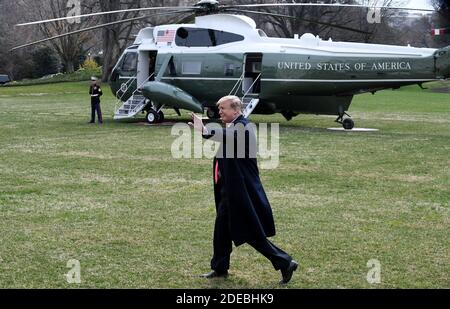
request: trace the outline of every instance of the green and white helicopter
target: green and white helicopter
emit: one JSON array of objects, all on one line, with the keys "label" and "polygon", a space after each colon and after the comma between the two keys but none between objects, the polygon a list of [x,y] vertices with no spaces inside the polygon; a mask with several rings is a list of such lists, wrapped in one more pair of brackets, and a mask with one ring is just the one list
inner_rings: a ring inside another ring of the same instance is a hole
[{"label": "green and white helicopter", "polygon": [[[170,108],[180,113],[180,109],[201,113],[205,111],[210,118],[219,118],[215,104],[220,97],[231,94],[240,96],[244,103],[244,114],[247,118],[252,113],[266,114],[281,113],[288,120],[301,113],[337,115],[336,121],[342,124],[345,129],[352,129],[355,124],[347,113],[354,95],[415,84],[422,85],[423,83],[450,77],[450,46],[440,49],[421,48],[387,45],[327,41],[308,33],[292,38],[272,38],[256,27],[255,21],[243,14],[247,13],[272,15],[270,13],[248,10],[252,9],[282,6],[333,6],[368,7],[357,5],[311,4],[299,3],[231,5],[221,5],[216,0],[204,0],[191,7],[160,7],[133,9],[143,11],[163,10],[168,14],[181,14],[192,13],[195,18],[195,23],[171,24],[145,28],[140,31],[133,44],[126,49],[114,68],[110,77],[111,88],[118,101],[116,105],[114,119],[124,119],[133,117],[142,112],[146,112],[146,120],[150,123],[162,122],[164,118],[163,109]],[[69,17],[30,23],[41,23],[80,17]],[[95,13],[96,15],[118,13],[130,10]],[[83,30],[103,27],[110,23]],[[149,18],[143,16],[131,20]],[[86,17],[94,14],[80,15]]]}]

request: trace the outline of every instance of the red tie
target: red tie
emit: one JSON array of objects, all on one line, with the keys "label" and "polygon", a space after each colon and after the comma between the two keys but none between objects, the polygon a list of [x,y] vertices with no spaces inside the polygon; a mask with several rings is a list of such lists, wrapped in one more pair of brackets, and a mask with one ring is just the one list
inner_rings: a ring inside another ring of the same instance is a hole
[{"label": "red tie", "polygon": [[217,184],[218,182],[219,177],[218,173],[219,175],[219,169],[218,162],[216,159],[216,162],[214,172],[214,183]]}]

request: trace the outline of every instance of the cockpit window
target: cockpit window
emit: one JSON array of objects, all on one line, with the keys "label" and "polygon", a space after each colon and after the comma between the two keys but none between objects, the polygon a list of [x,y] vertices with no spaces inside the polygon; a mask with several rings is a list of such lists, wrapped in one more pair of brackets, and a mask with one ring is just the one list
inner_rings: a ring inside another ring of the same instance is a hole
[{"label": "cockpit window", "polygon": [[187,28],[183,27],[178,29],[175,42],[177,46],[196,47],[208,47],[217,46],[230,43],[244,40],[243,36],[228,32],[209,29],[193,28]]},{"label": "cockpit window", "polygon": [[122,66],[122,71],[135,71],[137,68],[137,59],[138,61],[137,53],[134,52],[130,52],[125,55]]}]

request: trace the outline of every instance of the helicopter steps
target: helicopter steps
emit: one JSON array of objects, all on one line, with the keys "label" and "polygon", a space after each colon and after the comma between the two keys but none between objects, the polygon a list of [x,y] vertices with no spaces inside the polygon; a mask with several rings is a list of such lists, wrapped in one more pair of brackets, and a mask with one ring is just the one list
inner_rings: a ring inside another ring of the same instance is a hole
[{"label": "helicopter steps", "polygon": [[248,118],[252,113],[256,107],[259,103],[260,99],[256,97],[246,97],[242,99],[243,105],[243,114],[245,118]]},{"label": "helicopter steps", "polygon": [[125,102],[124,102],[120,108],[115,111],[114,120],[133,118],[131,117],[133,117],[143,110],[143,109],[146,105],[147,104],[146,99],[143,95],[137,94],[136,94],[131,97]]}]

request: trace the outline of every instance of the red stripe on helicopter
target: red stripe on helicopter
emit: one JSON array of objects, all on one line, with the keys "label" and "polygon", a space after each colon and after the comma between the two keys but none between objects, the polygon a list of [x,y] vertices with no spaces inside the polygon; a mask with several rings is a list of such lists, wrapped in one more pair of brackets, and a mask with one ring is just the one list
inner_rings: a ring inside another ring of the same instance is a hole
[{"label": "red stripe on helicopter", "polygon": [[158,31],[156,41],[159,42],[173,42],[175,35],[176,31],[174,30],[161,30],[163,31]]}]

